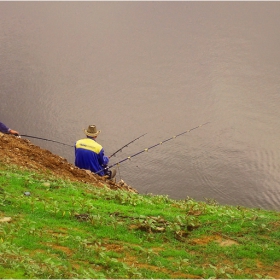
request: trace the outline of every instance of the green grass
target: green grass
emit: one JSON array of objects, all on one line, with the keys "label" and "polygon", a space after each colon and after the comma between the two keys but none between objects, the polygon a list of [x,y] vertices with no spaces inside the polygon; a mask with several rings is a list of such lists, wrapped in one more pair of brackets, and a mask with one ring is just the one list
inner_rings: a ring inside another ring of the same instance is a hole
[{"label": "green grass", "polygon": [[73,278],[95,278],[150,279],[215,278],[234,279],[280,278],[280,258],[279,243],[280,231],[279,212],[222,205],[210,199],[203,202],[188,198],[184,200],[172,200],[167,196],[141,195],[123,191],[97,187],[90,184],[75,183],[55,177],[1,164],[0,169],[0,220],[10,216],[11,222],[0,222],[0,279]]}]

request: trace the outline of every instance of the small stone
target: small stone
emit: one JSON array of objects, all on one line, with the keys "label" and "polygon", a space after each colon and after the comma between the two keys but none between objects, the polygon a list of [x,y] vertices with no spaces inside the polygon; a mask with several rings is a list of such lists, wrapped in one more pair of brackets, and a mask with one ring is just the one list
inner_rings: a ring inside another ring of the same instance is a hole
[{"label": "small stone", "polygon": [[10,217],[4,217],[0,219],[0,223],[5,222],[11,222],[12,220],[12,218]]}]

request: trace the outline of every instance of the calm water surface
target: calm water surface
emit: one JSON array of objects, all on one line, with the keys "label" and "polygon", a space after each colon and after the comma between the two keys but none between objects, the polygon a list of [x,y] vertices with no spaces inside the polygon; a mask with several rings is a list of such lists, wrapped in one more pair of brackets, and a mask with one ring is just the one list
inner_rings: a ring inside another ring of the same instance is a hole
[{"label": "calm water surface", "polygon": [[[175,135],[209,121],[207,125],[167,142],[120,165],[117,175],[142,193],[166,194],[175,199],[183,199],[188,196],[200,200],[211,198],[223,204],[239,205],[280,210],[280,133],[279,129],[280,105],[280,32],[280,2],[62,2],[13,2],[0,2],[0,95],[0,120],[23,134],[46,138],[74,145],[76,140],[85,137],[82,130],[90,124],[95,124],[102,132],[98,139],[107,154],[111,154],[125,144],[144,133],[148,133],[111,159],[112,164]],[[72,148],[40,140],[31,140],[36,144],[66,158],[73,163],[75,154]]]}]

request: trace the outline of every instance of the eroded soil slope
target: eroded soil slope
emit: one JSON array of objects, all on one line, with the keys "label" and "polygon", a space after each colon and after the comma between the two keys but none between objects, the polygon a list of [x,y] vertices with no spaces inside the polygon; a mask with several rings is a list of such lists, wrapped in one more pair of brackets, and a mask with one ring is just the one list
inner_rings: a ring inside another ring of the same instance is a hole
[{"label": "eroded soil slope", "polygon": [[123,182],[117,182],[108,180],[88,171],[77,168],[65,159],[33,144],[28,140],[15,137],[11,135],[0,133],[0,160],[4,163],[8,163],[45,173],[51,172],[53,175],[74,181],[92,183],[97,186],[103,187],[105,183],[110,189],[122,189],[138,193],[138,192]]}]

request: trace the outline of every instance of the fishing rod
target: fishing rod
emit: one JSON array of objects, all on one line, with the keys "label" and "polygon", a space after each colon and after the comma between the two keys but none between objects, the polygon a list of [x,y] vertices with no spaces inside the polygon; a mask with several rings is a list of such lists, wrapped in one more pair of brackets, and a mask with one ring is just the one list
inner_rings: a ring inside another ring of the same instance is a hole
[{"label": "fishing rod", "polygon": [[37,137],[28,135],[21,135],[19,136],[25,137],[37,139],[48,141],[52,142],[57,143],[71,147],[73,147],[75,146],[67,144],[57,141],[44,138]]},{"label": "fishing rod", "polygon": [[114,156],[120,151],[122,151],[123,148],[128,147],[128,145],[132,143],[142,137],[148,133],[146,133],[136,138],[125,145],[119,149],[111,155],[108,157],[110,158]]},{"label": "fishing rod", "polygon": [[[37,137],[28,135],[21,135],[19,136],[33,138],[43,140],[52,142],[57,143],[71,147],[73,147],[75,146],[67,144],[57,141],[44,138]],[[125,145],[112,154],[109,158],[115,155],[124,148],[128,146],[130,144],[142,137],[146,134],[148,133],[146,133],[136,138]]]},{"label": "fishing rod", "polygon": [[193,128],[176,135],[158,143],[154,145],[144,149],[143,150],[128,157],[116,163],[106,167],[103,169],[96,172],[95,173],[97,174],[105,170],[107,170],[115,166],[116,165],[120,165],[118,164],[125,162],[123,161],[129,160],[133,157],[134,157],[142,153],[158,146],[163,144],[164,143],[182,135],[186,133],[190,132],[203,126],[211,122],[207,122],[207,123],[202,124]]}]

